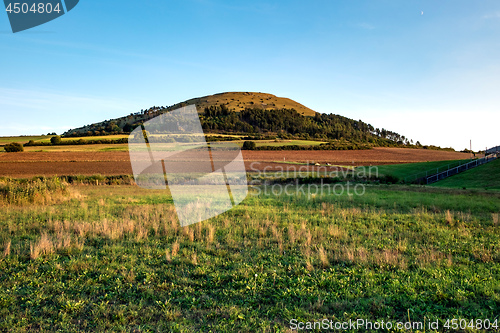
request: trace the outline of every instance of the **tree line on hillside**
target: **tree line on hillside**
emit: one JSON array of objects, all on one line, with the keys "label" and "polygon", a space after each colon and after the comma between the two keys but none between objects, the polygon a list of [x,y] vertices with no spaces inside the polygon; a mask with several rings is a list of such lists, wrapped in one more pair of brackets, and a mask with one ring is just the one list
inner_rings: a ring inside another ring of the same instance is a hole
[{"label": "tree line on hillside", "polygon": [[300,114],[294,109],[265,110],[256,108],[250,109],[248,108],[238,113],[232,112],[225,105],[206,107],[204,112],[200,117],[203,129],[207,132],[212,132],[260,134],[274,133],[281,139],[291,139],[295,138],[302,139],[337,140],[343,139],[350,141],[368,143],[379,146],[406,145],[412,145],[413,141],[397,133],[383,129],[374,128],[372,125],[335,114],[317,114],[313,117],[307,117]]},{"label": "tree line on hillside", "polygon": [[[206,107],[200,117],[201,123],[205,133],[245,134],[258,137],[273,135],[282,139],[291,139],[346,140],[354,142],[367,143],[378,146],[413,145],[413,141],[397,133],[384,129],[375,128],[371,125],[359,120],[358,121],[334,114],[317,114],[313,117],[307,117],[300,114],[294,109],[287,109],[267,110],[256,108],[248,108],[240,112],[235,112],[224,105]],[[71,132],[65,133],[64,137],[74,137],[130,133],[135,128],[144,123],[144,116],[150,117],[160,114],[164,108],[155,107],[154,110],[141,111],[139,121],[134,122],[134,118],[127,117],[127,122],[108,121],[103,123],[86,126],[84,132]],[[418,141],[415,146],[421,146]]]}]

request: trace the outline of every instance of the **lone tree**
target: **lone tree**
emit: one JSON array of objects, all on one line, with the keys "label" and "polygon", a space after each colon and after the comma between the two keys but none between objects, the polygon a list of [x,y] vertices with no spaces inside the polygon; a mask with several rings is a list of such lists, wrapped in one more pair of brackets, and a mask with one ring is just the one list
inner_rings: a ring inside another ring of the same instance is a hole
[{"label": "lone tree", "polygon": [[4,146],[4,150],[7,152],[20,152],[24,151],[24,148],[22,144],[16,142],[12,142]]},{"label": "lone tree", "polygon": [[255,150],[256,148],[256,143],[252,141],[244,141],[242,149],[245,150]]},{"label": "lone tree", "polygon": [[57,135],[55,136],[54,136],[50,139],[51,143],[51,144],[56,145],[61,143],[62,142],[61,137],[62,136]]}]

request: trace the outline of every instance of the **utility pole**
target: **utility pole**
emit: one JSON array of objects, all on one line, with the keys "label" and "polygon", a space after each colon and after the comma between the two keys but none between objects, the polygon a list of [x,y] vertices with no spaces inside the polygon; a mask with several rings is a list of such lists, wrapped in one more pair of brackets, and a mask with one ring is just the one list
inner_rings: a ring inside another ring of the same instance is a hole
[{"label": "utility pole", "polygon": [[471,144],[472,140],[470,140],[470,158],[472,161],[472,142]]}]

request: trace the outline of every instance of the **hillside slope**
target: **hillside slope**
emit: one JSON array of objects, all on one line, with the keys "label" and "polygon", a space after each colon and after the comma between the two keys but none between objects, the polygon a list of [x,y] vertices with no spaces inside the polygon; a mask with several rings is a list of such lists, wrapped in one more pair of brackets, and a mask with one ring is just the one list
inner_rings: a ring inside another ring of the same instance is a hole
[{"label": "hillside slope", "polygon": [[500,159],[498,159],[489,163],[464,172],[450,177],[430,185],[435,187],[458,188],[473,189],[500,190]]},{"label": "hillside slope", "polygon": [[[354,120],[340,115],[330,114],[320,114],[288,98],[281,98],[270,94],[243,92],[230,92],[192,99],[167,107],[157,106],[123,117],[81,127],[64,133],[64,137],[95,136],[129,133],[138,126],[170,110],[174,110],[187,105],[196,105],[200,116],[200,120],[205,133],[218,134],[233,134],[250,136],[259,139],[265,137],[270,138],[330,141],[328,147],[320,147],[324,149],[367,149],[374,146],[410,146],[413,142],[404,136],[388,130],[376,128],[360,120]],[[151,134],[160,134],[161,130],[157,128],[150,128]],[[421,146],[417,141],[416,146]]]},{"label": "hillside slope", "polygon": [[295,109],[300,114],[306,116],[314,116],[316,112],[297,102],[287,98],[278,97],[272,94],[251,92],[227,92],[208,96],[191,99],[183,103],[188,105],[192,104],[196,104],[199,114],[207,107],[225,104],[228,109],[238,112],[242,111],[248,108],[257,108],[266,110],[289,109]]},{"label": "hillside slope", "polygon": [[127,124],[131,125],[146,121],[162,113],[192,104],[196,105],[198,112],[203,113],[206,108],[224,105],[231,111],[239,112],[248,109],[276,110],[281,109],[295,109],[300,115],[307,116],[314,116],[316,112],[299,103],[287,98],[278,97],[272,94],[253,92],[227,92],[213,95],[195,98],[166,107],[164,106],[155,106],[137,113],[132,113],[127,116],[84,126],[79,128],[71,129],[62,135],[67,136],[96,135],[96,129],[99,133],[97,135],[114,132],[119,132],[119,128],[125,132],[130,132]]}]

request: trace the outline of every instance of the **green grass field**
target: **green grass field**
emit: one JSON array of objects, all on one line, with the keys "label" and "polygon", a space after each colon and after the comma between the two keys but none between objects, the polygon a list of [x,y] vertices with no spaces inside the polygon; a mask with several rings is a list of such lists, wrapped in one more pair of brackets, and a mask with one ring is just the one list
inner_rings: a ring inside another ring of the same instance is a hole
[{"label": "green grass field", "polygon": [[[127,138],[130,136],[128,135],[108,135],[104,136],[89,136],[73,138],[73,137],[68,138],[64,138],[60,139],[64,142],[65,141],[73,141],[82,139],[86,141],[93,140],[103,140],[107,139],[112,140],[118,139]],[[45,142],[50,142],[51,136],[49,137],[44,137],[44,138],[40,140],[36,140],[34,141]]]},{"label": "green grass field", "polygon": [[[72,152],[112,151],[128,151],[128,144],[97,144],[95,145],[74,145],[52,146],[44,146],[24,147],[25,151],[39,151],[48,152],[55,151],[59,152],[63,151]],[[320,141],[298,140],[285,140],[281,141],[267,140],[255,140],[257,147],[266,146],[288,146],[292,145],[309,146],[319,145],[325,142]],[[17,142],[25,144],[30,140],[34,140],[36,142],[50,142],[51,136],[29,136],[24,137],[0,137],[0,146],[12,142]],[[113,140],[117,139],[128,138],[128,135],[111,135],[107,136],[96,136],[77,138],[62,138],[62,141],[72,141],[81,139],[86,140],[95,140],[108,139]],[[241,147],[243,145],[243,141],[238,138],[241,136],[219,135],[216,136],[235,137],[235,143]],[[0,152],[4,152],[3,147],[0,147]]]},{"label": "green grass field", "polygon": [[464,189],[499,190],[500,190],[500,161],[498,158],[497,160],[464,172],[448,178],[433,184],[430,186],[439,187]]},{"label": "green grass field", "polygon": [[[378,170],[379,176],[391,176],[396,178],[401,181],[407,180],[410,181],[414,180],[418,177],[422,177],[426,175],[426,171],[430,175],[437,173],[437,171],[443,171],[451,167],[456,166],[469,161],[470,160],[451,160],[449,161],[436,161],[432,162],[410,163],[405,164],[383,165],[377,166]],[[370,167],[358,167],[359,170],[364,168],[368,169]]]},{"label": "green grass field", "polygon": [[50,136],[21,136],[17,137],[0,137],[0,145],[4,145],[13,142],[17,142],[23,144],[25,144],[29,142],[29,140],[39,141],[46,140],[50,140]]},{"label": "green grass field", "polygon": [[171,195],[160,191],[150,191],[131,186],[66,186],[56,179],[24,184],[8,180],[0,181],[0,195],[3,199],[0,217],[0,331],[52,331],[79,332],[83,331],[248,332],[290,332],[290,320],[317,321],[325,318],[340,321],[359,318],[399,322],[439,320],[441,329],[448,318],[499,320],[500,298],[500,195],[434,188],[395,186],[367,186],[363,195],[302,193],[298,187],[298,194],[272,194],[272,187],[257,187],[240,206],[214,219],[184,228],[178,227]]}]

